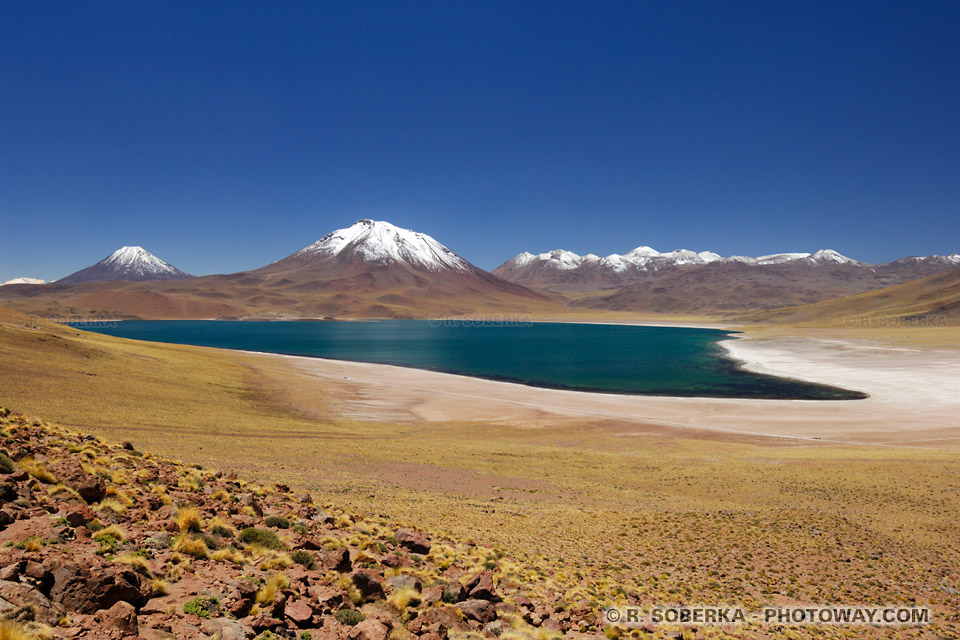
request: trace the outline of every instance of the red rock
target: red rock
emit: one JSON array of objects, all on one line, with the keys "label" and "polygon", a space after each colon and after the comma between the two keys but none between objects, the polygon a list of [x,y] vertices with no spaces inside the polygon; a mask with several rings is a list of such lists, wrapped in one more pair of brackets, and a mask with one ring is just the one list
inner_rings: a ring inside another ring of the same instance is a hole
[{"label": "red rock", "polygon": [[347,636],[349,640],[386,640],[388,632],[388,628],[376,619],[366,619],[351,629]]},{"label": "red rock", "polygon": [[469,598],[476,599],[487,600],[493,602],[499,602],[502,598],[496,593],[493,581],[492,571],[484,571],[477,575],[468,582],[465,588],[468,593]]},{"label": "red rock", "polygon": [[139,632],[137,617],[136,612],[133,606],[126,602],[121,601],[116,603],[108,609],[100,611],[96,615],[96,619],[101,629],[108,631],[113,630],[118,631],[125,636],[136,636]]},{"label": "red rock", "polygon": [[350,573],[352,566],[348,548],[341,548],[324,555],[323,560],[323,565],[341,573]]},{"label": "red rock", "polygon": [[89,504],[98,503],[104,499],[106,492],[106,485],[103,479],[98,476],[94,476],[90,475],[79,482],[73,487],[81,497]]},{"label": "red rock", "polygon": [[311,586],[308,590],[308,594],[317,606],[324,610],[330,610],[337,608],[341,605],[346,603],[346,596],[342,589],[338,587],[330,585],[319,584]]},{"label": "red rock", "polygon": [[357,569],[350,576],[354,584],[359,590],[365,601],[372,602],[384,598],[383,578],[378,574],[372,571],[361,569]]},{"label": "red rock", "polygon": [[428,610],[407,624],[407,629],[412,633],[420,635],[427,633],[437,634],[441,637],[446,637],[450,631],[456,631],[467,630],[466,626],[462,620],[460,612],[456,608],[448,606],[440,606]]},{"label": "red rock", "polygon": [[300,627],[305,627],[311,620],[314,614],[312,607],[304,599],[288,600],[284,608],[284,615]]},{"label": "red rock", "polygon": [[396,531],[395,536],[400,545],[415,553],[421,554],[425,554],[429,553],[431,546],[429,538],[424,534],[412,529],[402,528]]},{"label": "red rock", "polygon": [[457,605],[467,619],[475,620],[483,624],[490,622],[496,619],[496,611],[493,604],[489,600],[471,599]]}]

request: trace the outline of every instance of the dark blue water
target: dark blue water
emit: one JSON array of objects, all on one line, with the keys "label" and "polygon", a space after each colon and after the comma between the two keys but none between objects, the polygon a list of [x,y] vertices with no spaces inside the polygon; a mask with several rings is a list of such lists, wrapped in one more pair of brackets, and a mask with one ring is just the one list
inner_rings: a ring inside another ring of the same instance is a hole
[{"label": "dark blue water", "polygon": [[354,322],[286,321],[132,321],[82,325],[84,329],[132,339],[387,364],[517,382],[535,386],[611,393],[685,396],[796,399],[854,399],[866,397],[863,393],[740,370],[734,361],[726,357],[718,342],[728,338],[731,332],[707,329],[552,323],[527,323],[502,325],[404,320]]}]

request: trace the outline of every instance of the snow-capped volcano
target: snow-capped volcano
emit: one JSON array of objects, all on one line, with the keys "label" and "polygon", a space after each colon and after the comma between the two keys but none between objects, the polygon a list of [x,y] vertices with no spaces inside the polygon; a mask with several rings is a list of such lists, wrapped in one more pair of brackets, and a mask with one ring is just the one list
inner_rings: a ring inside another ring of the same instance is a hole
[{"label": "snow-capped volcano", "polygon": [[45,280],[27,277],[19,277],[7,281],[1,284],[0,286],[20,284],[30,284],[34,285],[39,284],[44,284]]},{"label": "snow-capped volcano", "polygon": [[180,279],[194,277],[183,272],[139,246],[125,246],[90,267],[85,268],[57,281],[58,284],[69,284],[104,281],[143,281]]},{"label": "snow-capped volcano", "polygon": [[543,295],[497,277],[473,265],[427,234],[401,228],[388,222],[363,219],[348,227],[331,232],[312,244],[283,259],[249,273],[252,277],[267,277],[266,281],[282,288],[298,291],[321,291],[336,292],[341,297],[370,297],[380,304],[410,304],[426,295],[446,297],[448,304],[477,295],[489,300],[506,296],[543,300]]},{"label": "snow-capped volcano", "polygon": [[332,232],[289,257],[295,259],[328,258],[340,256],[355,256],[367,262],[384,266],[399,263],[430,270],[452,269],[464,271],[470,269],[470,264],[430,236],[425,234],[397,227],[387,222],[362,219],[347,228]]}]

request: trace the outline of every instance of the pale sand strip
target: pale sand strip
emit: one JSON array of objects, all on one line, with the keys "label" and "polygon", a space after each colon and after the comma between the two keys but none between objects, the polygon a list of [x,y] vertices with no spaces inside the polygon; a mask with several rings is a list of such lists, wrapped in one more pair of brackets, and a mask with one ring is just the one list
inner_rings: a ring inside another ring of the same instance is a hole
[{"label": "pale sand strip", "polygon": [[[849,341],[802,338],[776,338],[762,341],[740,338],[724,343],[733,355],[750,369],[856,389],[871,394],[869,399],[852,401],[796,401],[632,396],[556,390],[392,366],[279,355],[301,372],[339,386],[346,392],[339,409],[345,416],[378,421],[502,421],[534,423],[547,420],[601,419],[726,433],[839,442],[918,446],[960,451],[960,357],[956,351],[887,348]],[[630,433],[629,426],[621,424],[617,430]]]}]

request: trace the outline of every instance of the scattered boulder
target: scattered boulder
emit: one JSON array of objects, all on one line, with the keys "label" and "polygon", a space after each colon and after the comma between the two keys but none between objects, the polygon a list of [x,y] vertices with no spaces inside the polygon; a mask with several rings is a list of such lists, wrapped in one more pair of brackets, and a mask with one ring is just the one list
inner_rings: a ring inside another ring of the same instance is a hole
[{"label": "scattered boulder", "polygon": [[0,581],[0,614],[6,614],[21,609],[28,609],[32,611],[33,619],[46,624],[55,625],[65,613],[63,608],[52,602],[37,589],[30,585],[7,581]]},{"label": "scattered boulder", "polygon": [[262,517],[264,512],[254,494],[250,493],[245,493],[240,498],[240,504],[245,507],[249,507],[257,517]]},{"label": "scattered boulder", "polygon": [[378,600],[383,599],[385,595],[383,585],[383,578],[378,574],[372,571],[359,569],[350,574],[351,580],[360,592],[366,602],[372,602]]},{"label": "scattered boulder", "polygon": [[248,640],[254,637],[255,633],[253,629],[237,620],[222,617],[202,621],[200,629],[203,633],[209,635],[214,640]]},{"label": "scattered boulder", "polygon": [[497,618],[496,611],[493,603],[487,600],[477,599],[469,599],[457,605],[467,619],[474,620],[483,624],[491,622]]},{"label": "scattered boulder", "polygon": [[431,550],[431,544],[429,538],[424,534],[415,530],[406,528],[397,529],[395,536],[398,542],[401,546],[410,550],[411,552],[426,555]]},{"label": "scattered boulder", "polygon": [[284,616],[292,621],[299,627],[304,628],[312,620],[314,613],[313,609],[305,599],[291,599],[286,602],[284,609]]},{"label": "scattered boulder", "polygon": [[83,500],[89,504],[99,503],[103,500],[106,494],[106,485],[103,479],[97,476],[89,475],[77,483],[73,487]]},{"label": "scattered boulder", "polygon": [[468,582],[465,587],[469,598],[474,599],[486,600],[492,602],[500,602],[501,598],[496,592],[492,572],[488,571],[484,571],[477,575]]},{"label": "scattered boulder", "polygon": [[389,631],[387,627],[376,619],[371,618],[363,621],[358,624],[351,629],[347,636],[349,640],[386,640]]},{"label": "scattered boulder", "polygon": [[102,631],[110,632],[115,631],[124,637],[129,636],[137,636],[139,633],[139,629],[136,611],[132,605],[123,601],[118,601],[108,609],[99,611],[96,615],[95,618]]}]

